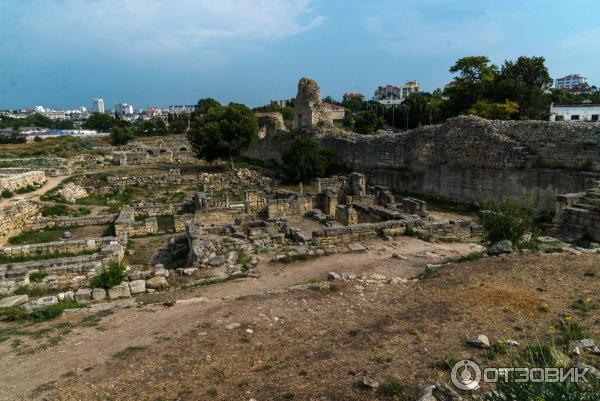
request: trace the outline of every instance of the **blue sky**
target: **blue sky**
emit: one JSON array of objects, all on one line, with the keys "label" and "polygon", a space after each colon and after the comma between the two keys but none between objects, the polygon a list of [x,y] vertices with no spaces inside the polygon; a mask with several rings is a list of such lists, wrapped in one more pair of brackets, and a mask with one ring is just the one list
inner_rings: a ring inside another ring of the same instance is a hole
[{"label": "blue sky", "polygon": [[425,91],[441,87],[450,80],[449,67],[458,58],[469,55],[486,55],[498,64],[521,55],[544,55],[553,78],[575,72],[586,75],[592,84],[600,85],[600,2],[594,0],[217,0],[0,0],[0,109],[44,105],[50,107],[90,106],[92,97],[103,97],[108,107],[123,101],[142,107],[196,102],[200,97],[213,97],[223,102],[236,101],[256,106],[269,100],[294,97],[299,77],[306,76],[318,80],[323,94],[340,98],[345,91],[360,91],[370,96],[377,85],[417,79]]}]

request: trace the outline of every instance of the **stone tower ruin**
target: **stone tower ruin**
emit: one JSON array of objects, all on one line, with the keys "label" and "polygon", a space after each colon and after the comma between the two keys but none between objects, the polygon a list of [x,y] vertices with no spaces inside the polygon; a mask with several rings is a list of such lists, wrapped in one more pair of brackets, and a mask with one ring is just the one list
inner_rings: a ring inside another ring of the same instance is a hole
[{"label": "stone tower ruin", "polygon": [[310,129],[319,126],[332,126],[333,122],[330,108],[326,104],[321,101],[320,94],[320,89],[316,81],[308,78],[303,78],[299,81],[298,90],[295,102],[294,117],[294,129]]}]

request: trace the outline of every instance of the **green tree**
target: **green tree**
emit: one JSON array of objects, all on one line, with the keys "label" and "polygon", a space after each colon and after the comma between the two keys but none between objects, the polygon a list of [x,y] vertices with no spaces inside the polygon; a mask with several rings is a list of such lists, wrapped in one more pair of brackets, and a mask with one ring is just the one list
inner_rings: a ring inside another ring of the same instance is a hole
[{"label": "green tree", "polygon": [[119,146],[127,144],[131,140],[135,138],[135,134],[134,130],[130,127],[122,127],[114,126],[110,135],[111,141],[112,146]]},{"label": "green tree", "polygon": [[56,121],[55,124],[55,128],[58,129],[71,130],[75,128],[72,120],[64,120],[60,121]]},{"label": "green tree", "polygon": [[329,174],[336,165],[337,157],[334,149],[321,147],[313,138],[299,138],[292,142],[282,156],[284,174],[287,179],[292,182],[303,182],[311,180],[318,177],[322,177]]},{"label": "green tree", "polygon": [[362,134],[372,134],[379,129],[382,129],[384,125],[384,121],[382,117],[378,117],[373,111],[370,110],[361,112],[355,117],[354,122],[354,127],[356,131]]},{"label": "green tree", "polygon": [[484,56],[472,56],[459,59],[449,70],[452,74],[457,74],[452,84],[445,89],[444,93],[448,100],[444,104],[444,109],[446,117],[451,117],[466,113],[479,99],[485,99],[491,88],[498,74],[498,69],[495,65],[491,64],[489,59]]},{"label": "green tree", "polygon": [[507,60],[503,65],[499,74],[494,82],[493,89],[490,94],[490,98],[497,102],[503,102],[508,100],[516,102],[519,106],[519,117],[522,119],[547,119],[549,116],[549,106],[552,98],[544,92],[552,82],[543,57],[527,57],[523,56],[514,61]]},{"label": "green tree", "polygon": [[188,126],[188,122],[186,120],[182,119],[176,119],[169,124],[169,129],[170,133],[174,135],[178,135],[185,134],[187,130]]},{"label": "green tree", "polygon": [[486,100],[478,100],[473,107],[467,113],[488,119],[501,120],[508,120],[513,119],[518,116],[519,110],[519,104],[515,102],[509,101],[502,103],[493,103]]},{"label": "green tree", "polygon": [[230,161],[230,169],[234,170],[233,158],[238,156],[252,145],[257,138],[258,132],[258,124],[254,112],[244,105],[231,103],[227,107],[217,106],[210,107],[206,113],[197,117],[188,131],[187,136],[196,156],[210,162],[218,159]]},{"label": "green tree", "polygon": [[36,113],[30,116],[26,119],[28,125],[37,127],[46,128],[54,128],[55,124],[55,122],[49,118],[41,114]]},{"label": "green tree", "polygon": [[106,132],[110,131],[112,127],[115,122],[115,118],[107,114],[101,113],[93,113],[86,121],[83,125],[83,128],[87,129],[94,130],[101,132]]},{"label": "green tree", "polygon": [[212,98],[204,98],[202,99],[201,99],[197,102],[196,109],[194,113],[197,116],[206,114],[212,108],[217,107],[217,108],[222,106],[219,102]]},{"label": "green tree", "polygon": [[167,134],[167,128],[163,120],[152,119],[150,120],[146,120],[142,122],[138,125],[137,130],[140,136],[162,136]]}]

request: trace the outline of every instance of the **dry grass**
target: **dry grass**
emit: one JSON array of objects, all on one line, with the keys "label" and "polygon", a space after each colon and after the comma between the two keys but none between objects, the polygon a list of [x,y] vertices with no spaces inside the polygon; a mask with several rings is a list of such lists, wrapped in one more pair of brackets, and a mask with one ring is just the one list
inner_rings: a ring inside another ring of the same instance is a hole
[{"label": "dry grass", "polygon": [[[391,378],[397,378],[406,384],[405,399],[414,399],[425,386],[439,380],[448,381],[448,373],[441,362],[445,359],[469,357],[484,363],[488,360],[484,352],[466,346],[465,339],[479,333],[486,333],[491,340],[514,339],[522,343],[550,338],[551,326],[567,314],[573,314],[570,304],[584,294],[597,297],[600,293],[600,281],[584,274],[597,268],[598,256],[592,255],[578,257],[528,255],[489,259],[449,266],[439,277],[403,286],[380,285],[354,282],[336,284],[334,292],[307,291],[268,296],[250,297],[228,302],[209,315],[199,317],[194,329],[164,341],[158,341],[145,352],[136,354],[134,366],[129,361],[113,360],[95,370],[93,374],[60,385],[53,400],[90,400],[110,398],[116,400],[226,400],[254,398],[258,400],[386,400],[386,396],[354,386],[357,376],[367,375],[382,383]],[[600,333],[595,322],[600,321],[600,312],[592,309],[581,321],[595,337]],[[225,327],[230,322],[239,322],[241,326],[230,331]],[[541,303],[549,305],[546,312],[540,310]]]}]

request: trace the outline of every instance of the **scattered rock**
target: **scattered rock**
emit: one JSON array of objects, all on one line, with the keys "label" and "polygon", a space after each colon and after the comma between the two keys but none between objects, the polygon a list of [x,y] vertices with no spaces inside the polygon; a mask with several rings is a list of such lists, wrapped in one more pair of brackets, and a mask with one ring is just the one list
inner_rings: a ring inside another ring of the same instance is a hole
[{"label": "scattered rock", "polygon": [[329,272],[327,275],[327,280],[330,281],[340,280],[343,278],[337,273],[333,272]]},{"label": "scattered rock", "polygon": [[348,245],[349,250],[354,253],[359,253],[364,252],[366,251],[366,247],[363,245],[359,243],[352,243]]},{"label": "scattered rock", "polygon": [[36,301],[36,305],[39,307],[43,307],[52,305],[57,304],[59,300],[57,296],[49,296],[40,298]]},{"label": "scattered rock", "polygon": [[486,335],[480,334],[475,338],[472,338],[467,340],[467,344],[471,345],[471,346],[483,349],[487,349],[491,348],[490,341],[489,343],[489,339]]},{"label": "scattered rock", "polygon": [[147,292],[146,291],[146,281],[144,280],[135,280],[130,282],[129,283],[130,293],[133,295],[143,293]]},{"label": "scattered rock", "polygon": [[75,294],[75,300],[80,301],[88,301],[91,299],[92,291],[91,289],[87,288],[79,288]]},{"label": "scattered rock", "polygon": [[432,390],[432,394],[436,401],[462,401],[462,397],[454,390],[445,384],[436,383],[436,384]]},{"label": "scattered rock", "polygon": [[110,299],[127,298],[131,296],[128,283],[127,282],[123,282],[123,283],[109,289],[108,292]]},{"label": "scattered rock", "polygon": [[232,323],[231,323],[225,326],[226,329],[231,330],[235,329],[241,326],[241,324],[236,322]]},{"label": "scattered rock", "polygon": [[392,254],[392,258],[401,260],[406,261],[409,259],[398,252],[393,252]]},{"label": "scattered rock", "polygon": [[215,256],[211,258],[210,258],[208,263],[210,267],[219,267],[224,265],[226,261],[224,257],[222,256]]},{"label": "scattered rock", "polygon": [[435,386],[433,384],[425,389],[423,394],[422,395],[418,400],[419,401],[437,401],[435,397],[433,395],[433,391],[435,388]]},{"label": "scattered rock", "polygon": [[513,252],[513,246],[511,241],[507,240],[503,240],[493,244],[488,248],[488,253],[491,255],[509,254]]},{"label": "scattered rock", "polygon": [[157,276],[146,281],[146,287],[151,289],[158,290],[165,289],[169,286],[167,281],[165,277],[163,276]]},{"label": "scattered rock", "polygon": [[22,305],[28,302],[28,298],[29,299],[27,295],[15,295],[17,296],[13,296],[0,299],[0,308],[2,308],[16,306]]},{"label": "scattered rock", "polygon": [[107,296],[106,290],[102,288],[96,288],[92,290],[92,294],[91,295],[93,300],[96,301],[102,301],[106,299],[106,294]]},{"label": "scattered rock", "polygon": [[358,378],[357,382],[356,382],[359,387],[375,390],[379,388],[379,383],[375,380],[369,377],[365,376],[362,376]]}]

